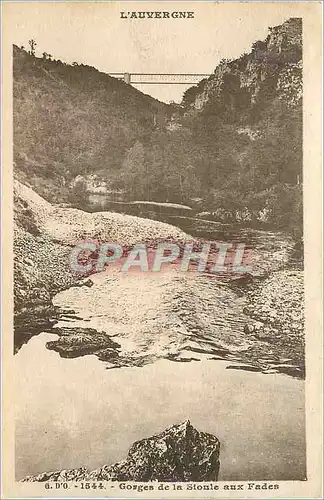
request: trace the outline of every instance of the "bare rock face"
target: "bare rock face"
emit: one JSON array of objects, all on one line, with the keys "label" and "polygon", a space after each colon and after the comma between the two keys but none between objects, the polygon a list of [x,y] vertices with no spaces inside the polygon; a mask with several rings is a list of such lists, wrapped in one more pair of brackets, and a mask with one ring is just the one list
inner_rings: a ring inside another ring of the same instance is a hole
[{"label": "bare rock face", "polygon": [[22,481],[54,481],[103,480],[126,481],[177,481],[181,482],[192,481],[217,481],[220,464],[219,459],[220,441],[213,435],[198,431],[187,421],[168,428],[161,433],[152,437],[135,442],[129,450],[127,458],[123,461],[91,471],[83,468],[53,472],[43,473],[36,476],[27,477]]},{"label": "bare rock face", "polygon": [[[233,93],[233,88],[229,84],[230,80],[236,87],[235,92],[246,90],[246,98],[251,105],[263,99],[264,93],[274,79],[276,79],[274,97],[284,101],[287,105],[292,107],[300,105],[302,94],[302,18],[290,18],[281,25],[269,28],[269,34],[265,40],[255,42],[250,53],[246,54],[235,60],[222,59],[214,71],[214,74],[207,79],[201,81],[192,92],[193,86],[185,96],[183,103],[186,107],[186,112],[195,113],[218,101],[222,96]],[[255,129],[251,134],[259,135]]]}]

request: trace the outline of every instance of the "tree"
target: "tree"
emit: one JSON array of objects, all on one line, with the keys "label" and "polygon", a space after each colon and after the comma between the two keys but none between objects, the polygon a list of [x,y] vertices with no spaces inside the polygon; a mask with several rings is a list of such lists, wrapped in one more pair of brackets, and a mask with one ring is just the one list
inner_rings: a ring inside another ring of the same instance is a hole
[{"label": "tree", "polygon": [[124,159],[122,166],[122,174],[125,186],[130,192],[132,197],[138,197],[141,199],[145,198],[146,192],[146,185],[147,183],[145,166],[144,161],[144,148],[142,142],[136,141],[132,148],[128,150]]},{"label": "tree", "polygon": [[43,52],[42,57],[43,55],[43,60],[52,60],[52,55],[46,52]]},{"label": "tree", "polygon": [[73,187],[72,188],[72,199],[77,205],[82,207],[87,201],[88,199],[87,188],[86,181],[82,178],[75,180]]},{"label": "tree", "polygon": [[35,52],[37,44],[35,40],[34,39],[30,39],[28,42],[30,47],[30,52],[29,50],[30,55],[35,56]]},{"label": "tree", "polygon": [[254,42],[252,45],[252,51],[262,51],[266,50],[267,46],[265,41],[259,41],[261,40]]}]

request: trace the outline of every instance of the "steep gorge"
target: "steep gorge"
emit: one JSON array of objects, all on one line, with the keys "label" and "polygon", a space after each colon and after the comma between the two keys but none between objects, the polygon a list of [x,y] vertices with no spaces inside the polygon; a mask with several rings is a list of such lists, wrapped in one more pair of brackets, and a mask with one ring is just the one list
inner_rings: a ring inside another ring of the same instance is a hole
[{"label": "steep gorge", "polygon": [[[302,20],[291,18],[279,26],[271,28],[265,41],[255,41],[250,52],[234,60],[221,60],[211,77],[186,91],[181,105],[167,105],[139,92],[135,88],[87,66],[37,58],[14,46],[14,137],[16,172],[19,180],[28,184],[49,201],[75,203],[73,180],[80,175],[86,179],[93,176],[109,190],[123,193],[124,198],[183,203],[215,214],[216,220],[236,221],[236,213],[245,214],[240,218],[250,224],[259,224],[258,214],[264,214],[263,220],[275,227],[291,229],[300,237],[302,224]],[[78,200],[84,201],[86,195],[84,185]]]}]

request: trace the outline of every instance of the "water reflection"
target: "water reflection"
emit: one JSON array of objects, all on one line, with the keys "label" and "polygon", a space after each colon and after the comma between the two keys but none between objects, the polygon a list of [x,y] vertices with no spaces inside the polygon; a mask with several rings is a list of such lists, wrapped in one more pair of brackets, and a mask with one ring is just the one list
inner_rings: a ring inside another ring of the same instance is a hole
[{"label": "water reflection", "polygon": [[56,339],[55,335],[41,334],[22,347],[16,356],[16,389],[17,399],[16,440],[16,478],[49,470],[78,467],[84,465],[93,468],[122,459],[133,442],[161,431],[167,426],[189,418],[194,426],[201,430],[217,435],[221,442],[221,466],[219,480],[296,480],[305,478],[304,385],[302,381],[276,374],[266,375],[245,371],[227,370],[225,361],[204,361],[188,363],[173,363],[165,359],[141,368],[121,368],[117,370],[105,370],[105,365],[94,356],[66,360],[45,348],[46,341]]}]

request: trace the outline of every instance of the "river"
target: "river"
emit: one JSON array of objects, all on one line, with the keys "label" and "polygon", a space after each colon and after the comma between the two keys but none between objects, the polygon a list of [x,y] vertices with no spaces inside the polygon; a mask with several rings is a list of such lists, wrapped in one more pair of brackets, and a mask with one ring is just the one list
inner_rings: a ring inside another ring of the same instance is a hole
[{"label": "river", "polygon": [[[221,464],[219,480],[303,480],[306,475],[304,381],[278,373],[267,374],[226,368],[239,363],[232,356],[231,361],[215,356],[211,358],[196,349],[197,361],[175,362],[165,359],[153,358],[142,366],[123,366],[112,369],[110,365],[91,355],[66,360],[57,353],[46,348],[46,342],[58,339],[54,328],[51,333],[42,333],[31,338],[16,354],[16,479],[42,472],[84,466],[93,469],[125,458],[127,451],[133,442],[160,432],[167,426],[189,419],[197,429],[214,434],[221,440]],[[112,296],[120,303],[125,290],[115,288],[109,296],[106,279],[98,277],[99,283],[91,288],[72,288],[54,297],[54,305],[75,311],[80,318],[71,324],[103,328],[113,321],[116,329],[119,316],[112,319],[109,300]],[[224,301],[220,290],[212,303],[219,311],[216,327],[226,333],[242,332],[242,320],[228,291]],[[256,238],[259,246],[259,253],[274,254],[281,246],[282,235],[268,232],[249,232],[242,230],[249,242]],[[135,311],[144,308],[141,299],[144,291],[139,289],[133,305]],[[128,305],[123,304],[124,315],[119,328],[126,329]],[[57,326],[67,326],[68,319],[63,317]],[[129,317],[130,326],[134,326],[134,317]],[[215,230],[207,236],[216,238]],[[154,300],[153,293],[151,306],[155,310]],[[200,223],[200,231],[207,231]],[[164,336],[165,345],[170,339]],[[148,323],[148,329],[154,324]]]},{"label": "river", "polygon": [[305,478],[304,395],[304,382],[281,374],[268,375],[226,369],[226,361],[204,361],[188,363],[173,363],[164,359],[140,368],[135,367],[106,370],[105,365],[93,355],[75,359],[63,359],[45,348],[45,341],[57,337],[49,334],[41,334],[32,338],[16,355],[17,375],[16,391],[18,404],[16,427],[16,478],[45,471],[85,466],[95,468],[124,458],[130,445],[135,441],[162,431],[167,426],[189,419],[197,429],[215,434],[221,440],[221,464],[219,480],[289,480]]}]

